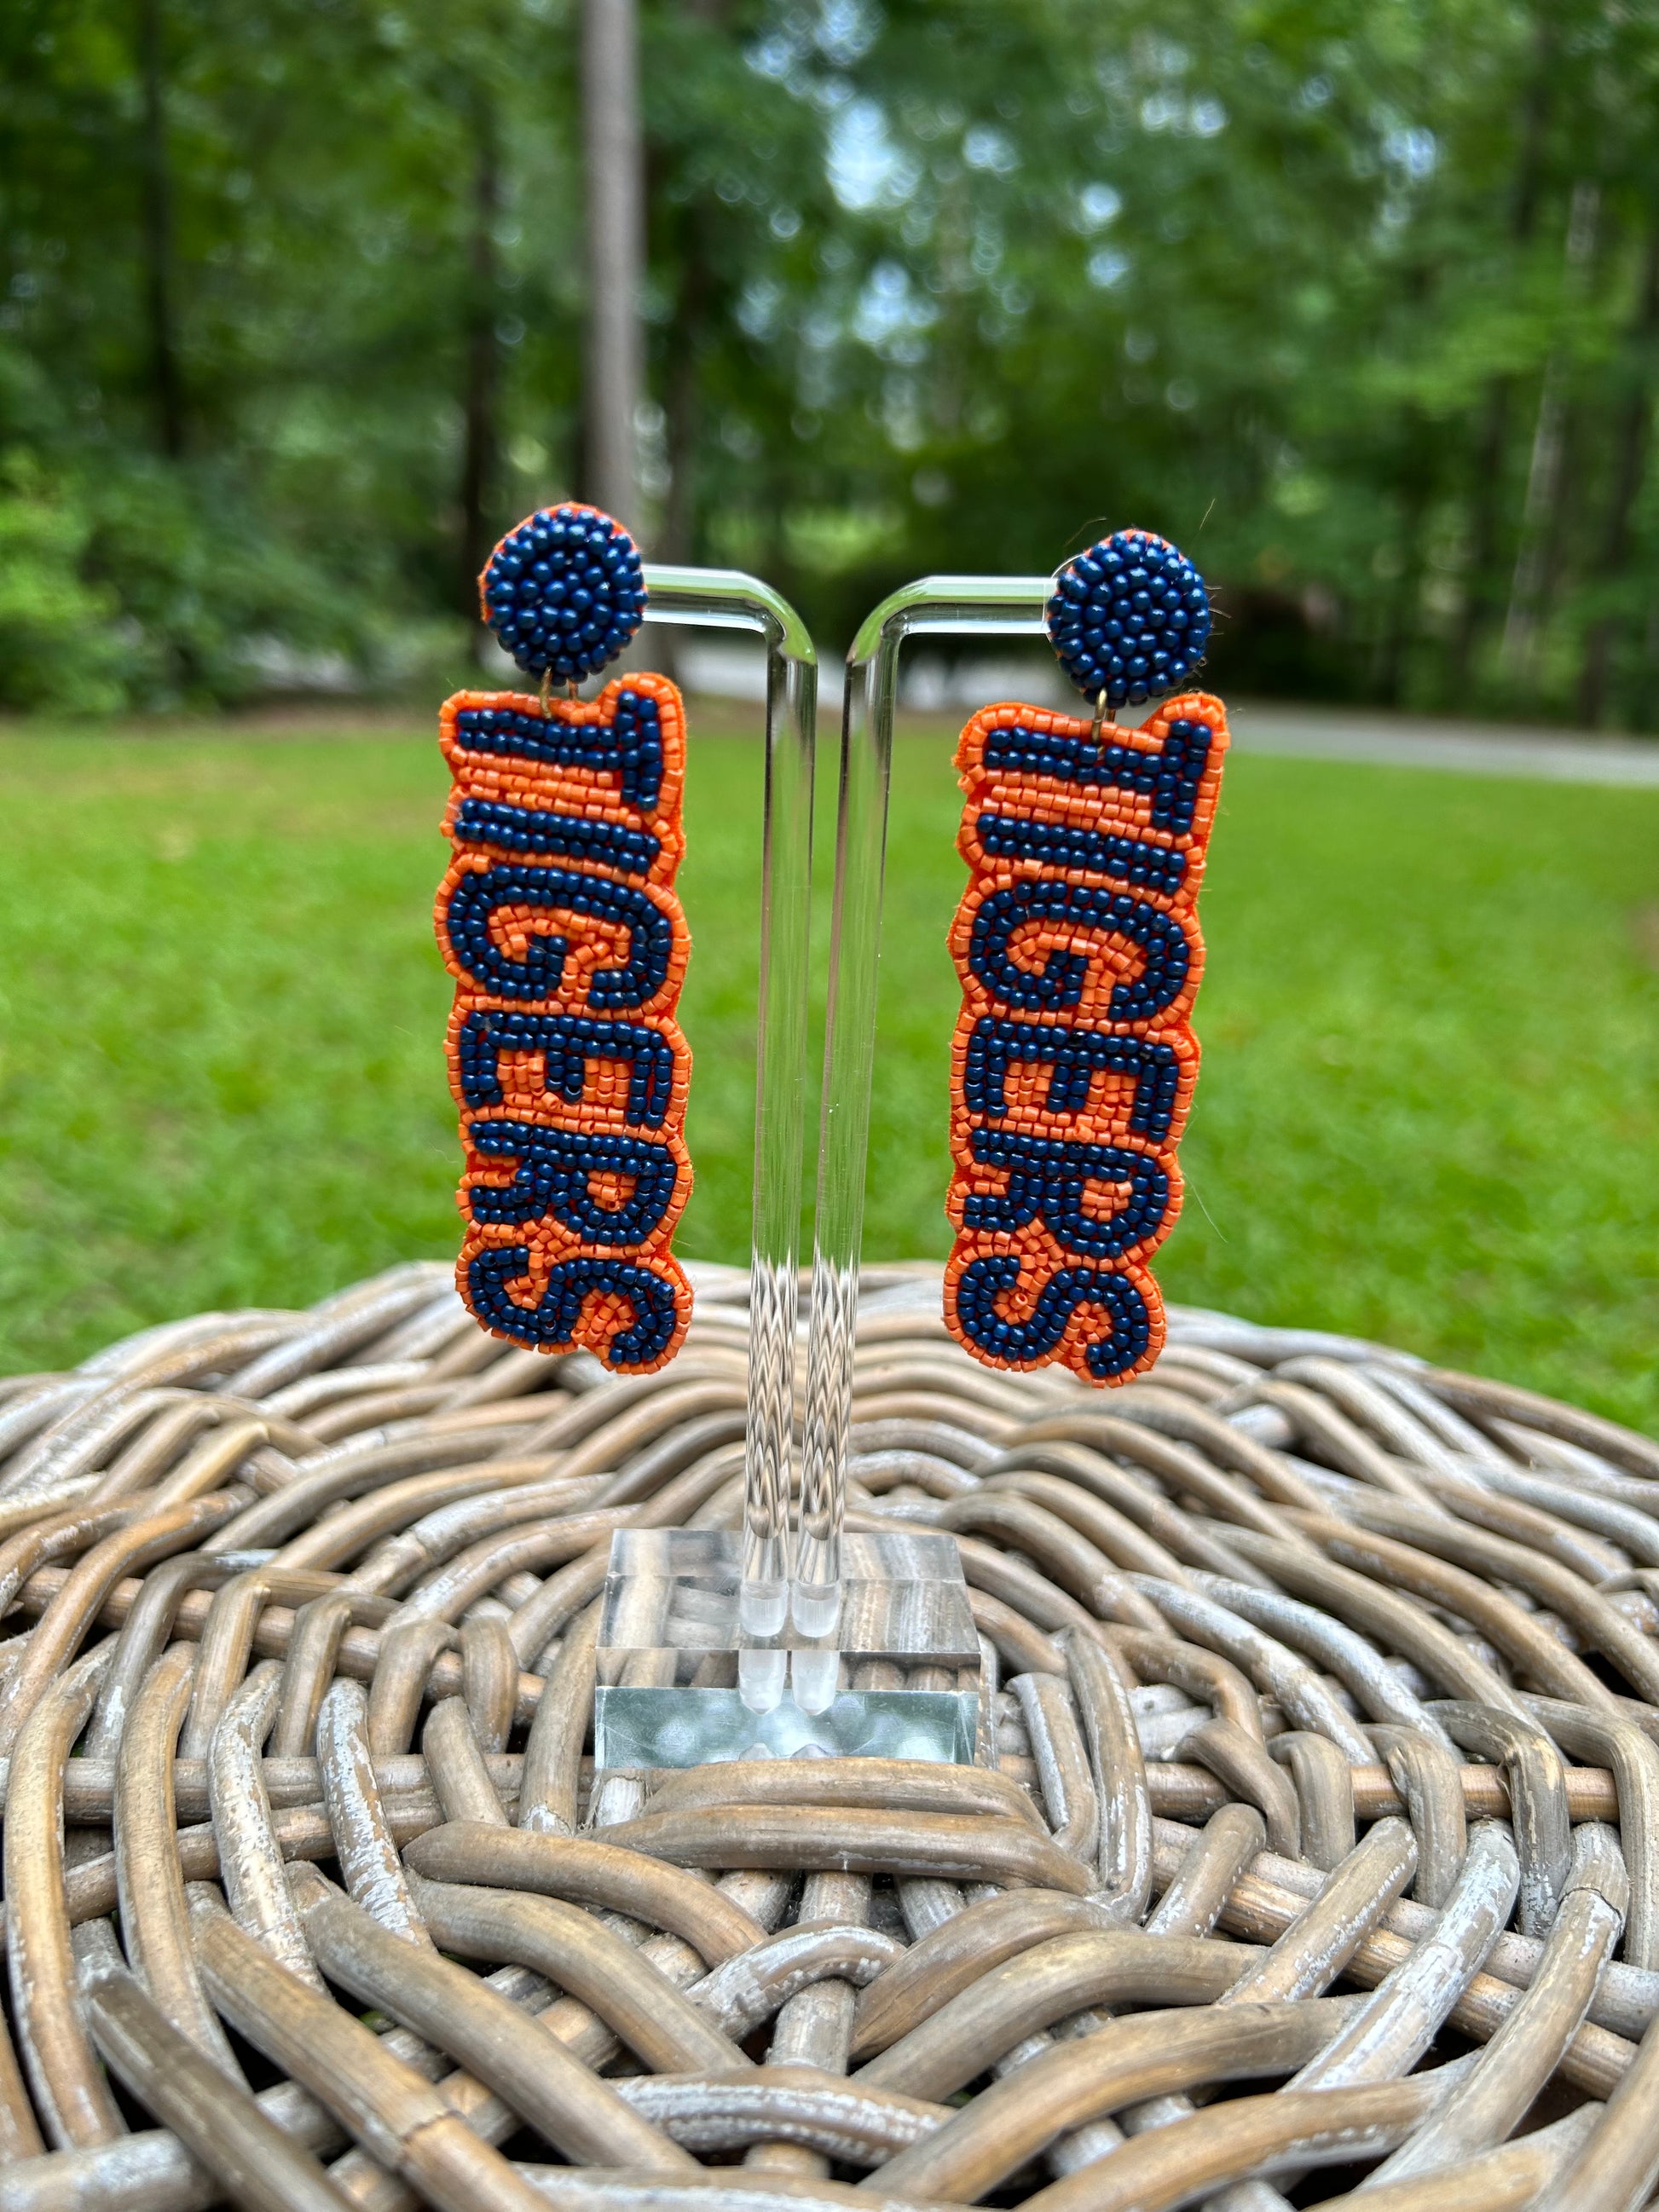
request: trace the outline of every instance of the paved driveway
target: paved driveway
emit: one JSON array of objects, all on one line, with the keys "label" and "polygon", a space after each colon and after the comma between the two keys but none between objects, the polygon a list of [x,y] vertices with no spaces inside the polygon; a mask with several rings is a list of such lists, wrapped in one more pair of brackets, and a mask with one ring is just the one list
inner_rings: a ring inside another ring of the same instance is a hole
[{"label": "paved driveway", "polygon": [[1243,750],[1445,769],[1462,773],[1597,784],[1659,787],[1659,739],[1606,738],[1547,728],[1474,724],[1364,711],[1229,701],[1229,722],[1236,742]]}]

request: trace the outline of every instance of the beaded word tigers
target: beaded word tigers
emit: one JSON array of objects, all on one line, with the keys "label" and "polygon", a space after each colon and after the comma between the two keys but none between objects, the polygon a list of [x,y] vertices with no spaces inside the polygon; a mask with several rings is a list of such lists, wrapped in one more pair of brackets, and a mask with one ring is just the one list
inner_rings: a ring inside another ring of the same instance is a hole
[{"label": "beaded word tigers", "polygon": [[627,532],[596,509],[569,504],[532,515],[500,541],[480,580],[484,617],[520,667],[542,678],[540,696],[466,691],[449,699],[441,713],[441,744],[454,781],[443,828],[455,850],[435,901],[437,939],[456,985],[447,1062],[467,1161],[457,1199],[465,1223],[457,1284],[472,1314],[490,1333],[539,1350],[589,1349],[616,1373],[650,1373],[677,1352],[690,1320],[691,1289],[668,1247],[693,1181],[682,1131],[691,1056],[674,1017],[690,944],[674,880],[682,854],[684,715],[678,690],[657,674],[613,679],[591,703],[575,696],[576,684],[616,657],[639,628],[647,602],[640,556]]},{"label": "beaded word tigers", "polygon": [[949,1215],[957,1235],[946,1273],[945,1319],[960,1342],[987,1365],[1026,1369],[1060,1361],[1095,1385],[1121,1384],[1152,1365],[1165,1338],[1162,1297],[1146,1263],[1176,1222],[1182,1190],[1176,1155],[1198,1074],[1199,1048],[1189,1019],[1205,958],[1195,908],[1228,738],[1222,702],[1203,693],[1183,692],[1134,731],[1117,727],[1112,710],[1175,690],[1200,657],[1210,625],[1206,594],[1193,565],[1159,537],[1127,530],[1103,541],[1060,572],[1047,625],[1066,674],[1096,703],[1091,720],[1000,704],[979,712],[963,730],[956,761],[966,801],[957,843],[970,875],[948,940],[963,992],[952,1050]]}]

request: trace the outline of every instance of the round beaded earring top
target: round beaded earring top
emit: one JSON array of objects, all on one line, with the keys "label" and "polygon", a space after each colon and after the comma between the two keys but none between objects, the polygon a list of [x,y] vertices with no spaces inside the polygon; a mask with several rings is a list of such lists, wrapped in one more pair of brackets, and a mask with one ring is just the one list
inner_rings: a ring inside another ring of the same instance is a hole
[{"label": "round beaded earring top", "polygon": [[1124,529],[1103,539],[1060,569],[1046,619],[1050,639],[1066,678],[1090,698],[1115,707],[1158,698],[1179,687],[1201,659],[1210,629],[1209,602],[1203,580],[1191,562],[1169,542],[1152,532]]},{"label": "round beaded earring top", "polygon": [[482,615],[520,668],[533,674],[574,683],[592,674],[621,653],[640,628],[647,602],[641,556],[628,531],[596,508],[570,502],[538,512],[505,535],[494,550],[480,580]]}]

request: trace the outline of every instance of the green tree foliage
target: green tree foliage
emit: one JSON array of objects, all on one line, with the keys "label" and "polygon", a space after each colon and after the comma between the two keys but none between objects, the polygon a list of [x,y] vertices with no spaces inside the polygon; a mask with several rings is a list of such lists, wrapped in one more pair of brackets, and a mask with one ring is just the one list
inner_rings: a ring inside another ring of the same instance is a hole
[{"label": "green tree foliage", "polygon": [[[743,561],[794,592],[828,639],[895,581],[933,567],[1047,568],[1104,526],[1138,520],[1183,543],[1218,586],[1218,684],[1650,727],[1659,650],[1659,499],[1648,449],[1659,351],[1659,22],[1650,8],[1590,0],[643,0],[652,404],[642,413],[647,539],[667,556]],[[532,502],[581,488],[580,211],[570,0],[17,0],[0,15],[0,200],[8,257],[0,326],[0,701],[82,706],[238,696],[301,676],[392,681],[459,647],[468,578],[493,536]]]}]

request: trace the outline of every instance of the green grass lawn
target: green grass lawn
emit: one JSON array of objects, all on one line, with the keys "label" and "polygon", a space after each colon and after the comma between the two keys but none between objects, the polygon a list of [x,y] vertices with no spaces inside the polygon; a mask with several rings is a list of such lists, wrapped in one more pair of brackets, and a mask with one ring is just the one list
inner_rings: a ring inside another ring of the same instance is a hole
[{"label": "green grass lawn", "polygon": [[[1242,757],[1231,762],[1203,903],[1211,964],[1197,1011],[1206,1065],[1183,1155],[1189,1201],[1157,1269],[1172,1297],[1376,1336],[1659,1425],[1659,795]],[[182,735],[15,733],[0,739],[0,1363],[11,1369],[70,1363],[124,1330],[204,1307],[304,1303],[396,1258],[453,1251],[458,1150],[440,1046],[449,990],[430,936],[445,775],[428,731],[273,737],[210,729]],[[955,994],[943,933],[962,885],[948,732],[935,728],[899,744],[866,1249],[872,1256],[944,1252],[945,1068]],[[688,1133],[700,1178],[679,1241],[686,1254],[738,1260],[746,1251],[760,756],[721,711],[695,720],[684,889],[696,945],[682,1012],[697,1059]]]}]

